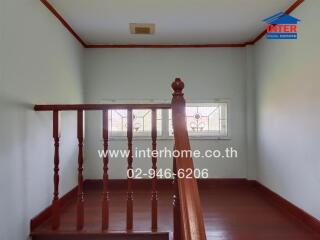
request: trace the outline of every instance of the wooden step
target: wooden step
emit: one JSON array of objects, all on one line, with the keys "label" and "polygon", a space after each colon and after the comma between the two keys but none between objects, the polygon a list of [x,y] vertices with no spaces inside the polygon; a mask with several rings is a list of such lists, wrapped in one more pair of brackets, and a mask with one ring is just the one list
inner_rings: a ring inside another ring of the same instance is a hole
[{"label": "wooden step", "polygon": [[101,233],[103,232],[97,233],[89,233],[81,232],[77,233],[71,232],[73,233],[63,232],[53,232],[51,233],[35,233],[31,234],[31,239],[34,240],[151,240],[169,240],[169,232],[130,232],[132,233],[126,232],[117,232]]}]

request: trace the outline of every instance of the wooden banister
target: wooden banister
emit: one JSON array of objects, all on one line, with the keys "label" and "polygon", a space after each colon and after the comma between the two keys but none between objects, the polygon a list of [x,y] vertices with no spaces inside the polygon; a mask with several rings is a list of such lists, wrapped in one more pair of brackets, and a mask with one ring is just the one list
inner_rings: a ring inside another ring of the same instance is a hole
[{"label": "wooden banister", "polygon": [[171,104],[161,103],[154,103],[150,104],[62,104],[40,105],[35,105],[34,108],[35,111],[71,111],[86,110],[84,111],[91,110],[99,110],[120,109],[169,109],[171,108]]},{"label": "wooden banister", "polygon": [[180,203],[178,185],[177,180],[177,176],[176,161],[174,157],[173,162],[173,174],[174,172],[173,179],[173,235],[174,233],[173,238],[175,240],[182,240],[181,235],[181,220]]},{"label": "wooden banister", "polygon": [[[174,91],[171,104],[162,103],[148,104],[103,104],[35,105],[34,107],[35,111],[49,111],[53,113],[53,134],[55,151],[54,152],[54,186],[52,206],[52,230],[58,230],[60,225],[59,194],[59,150],[60,128],[60,111],[77,111],[77,135],[79,144],[78,163],[78,184],[77,207],[77,219],[76,230],[83,230],[85,220],[84,209],[83,168],[84,117],[85,111],[93,111],[97,110],[103,113],[102,123],[103,133],[103,145],[105,152],[108,148],[108,110],[115,109],[126,109],[128,114],[127,117],[127,128],[128,150],[129,150],[127,170],[129,175],[127,181],[128,185],[127,194],[126,228],[129,232],[133,230],[133,180],[131,175],[133,174],[133,158],[132,149],[133,131],[132,127],[133,123],[133,109],[152,109],[152,129],[151,134],[152,146],[152,150],[156,150],[157,132],[157,109],[172,109],[172,118],[174,134],[174,140],[175,150],[182,152],[190,150],[190,146],[185,116],[185,102],[182,91],[184,87],[184,83],[179,79],[177,79],[171,84]],[[196,180],[193,175],[192,178],[180,178],[174,175],[174,194],[173,198],[174,214],[174,240],[205,240],[206,236],[199,194]],[[103,158],[102,216],[101,229],[103,231],[109,229],[109,201],[108,178],[108,164],[109,160],[108,155]],[[156,231],[158,227],[158,203],[157,176],[155,175],[151,181],[151,230]],[[176,175],[181,169],[185,172],[190,169],[194,170],[193,161],[191,157],[176,157],[173,161],[173,170]],[[157,158],[152,156],[152,168],[156,173],[157,169]]]},{"label": "wooden banister", "polygon": [[[181,238],[184,240],[205,240],[206,238],[205,229],[199,193],[196,179],[193,177],[189,178],[177,178],[178,186],[178,196],[180,204],[181,224]],[[171,84],[174,91],[172,101],[172,118],[174,134],[175,151],[191,150],[187,129],[185,114],[185,100],[182,91],[184,87],[184,82],[178,78]],[[174,159],[177,173],[180,169],[181,170],[186,172],[188,168],[194,170],[193,161],[191,157],[178,157]]]},{"label": "wooden banister", "polygon": [[[77,200],[77,210],[76,229],[79,230],[83,230],[85,220],[84,211],[83,165],[84,119],[85,111],[102,111],[103,119],[103,145],[104,151],[108,151],[108,110],[117,109],[123,109],[128,110],[127,123],[127,128],[128,148],[129,152],[127,169],[130,170],[128,174],[133,174],[132,140],[133,136],[132,123],[133,109],[148,109],[152,110],[152,145],[153,149],[156,149],[156,109],[171,109],[171,104],[165,103],[153,103],[151,104],[60,104],[38,105],[33,106],[35,111],[45,111],[52,112],[53,116],[54,159],[54,187],[52,205],[52,230],[58,230],[60,226],[60,210],[59,187],[59,150],[60,128],[60,112],[65,111],[73,111],[77,112],[77,134],[79,150],[78,155],[78,177]],[[102,201],[102,213],[101,230],[104,231],[109,229],[109,203],[108,174],[108,154],[103,159],[103,178]],[[126,226],[129,231],[133,230],[133,179],[128,176],[127,203],[127,221]],[[151,199],[152,205],[151,211],[152,221],[152,230],[157,230],[157,202],[156,177],[152,179],[152,195]],[[152,158],[152,168],[156,170],[156,158]]]}]

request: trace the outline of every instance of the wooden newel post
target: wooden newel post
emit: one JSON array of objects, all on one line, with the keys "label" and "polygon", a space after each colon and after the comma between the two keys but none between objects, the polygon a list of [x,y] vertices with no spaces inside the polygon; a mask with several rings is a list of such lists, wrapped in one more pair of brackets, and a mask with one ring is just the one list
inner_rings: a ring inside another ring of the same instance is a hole
[{"label": "wooden newel post", "polygon": [[108,110],[104,110],[103,113],[103,143],[105,155],[103,159],[103,183],[102,204],[102,230],[107,230],[109,226],[109,200],[108,181],[109,177],[108,176],[108,165],[109,161],[108,154],[106,154],[108,149]]},{"label": "wooden newel post", "polygon": [[[174,236],[175,240],[205,240],[206,236],[201,204],[200,199],[197,182],[194,176],[190,178],[180,177],[175,178],[174,214]],[[184,95],[182,91],[184,88],[184,84],[182,80],[177,77],[172,84],[173,93],[172,104],[172,120],[174,135],[174,142],[175,150],[180,151],[187,151],[191,150],[190,145],[186,121],[185,114],[185,102]],[[178,174],[180,170],[186,172],[187,169],[192,169],[194,171],[193,161],[191,157],[186,157],[180,156],[174,159],[174,172]]]},{"label": "wooden newel post", "polygon": [[52,205],[52,228],[53,230],[57,230],[59,228],[60,224],[60,217],[59,196],[59,149],[60,129],[60,115],[59,111],[53,111],[53,128],[54,148],[54,189]]},{"label": "wooden newel post", "polygon": [[84,199],[83,178],[83,163],[84,159],[83,154],[84,131],[84,111],[82,110],[78,110],[77,115],[77,133],[79,150],[78,155],[78,186],[77,207],[77,230],[82,230],[84,226]]},{"label": "wooden newel post", "polygon": [[[184,83],[180,78],[176,78],[174,82],[173,82],[171,86],[174,91],[172,95],[173,95],[172,102],[171,101],[172,107],[172,111],[175,112],[181,113],[185,115],[185,101],[183,92],[182,92],[184,88]],[[174,120],[173,123],[174,125]]]},{"label": "wooden newel post", "polygon": [[173,234],[174,240],[181,240],[181,221],[180,202],[179,195],[177,177],[176,160],[177,159],[173,158],[173,173],[175,174],[173,180]]},{"label": "wooden newel post", "polygon": [[[181,228],[181,221],[180,200],[179,195],[178,182],[177,175],[174,176],[173,185],[173,213],[174,221],[173,219],[174,227],[174,240],[180,240],[182,239]],[[184,89],[184,85],[183,81],[179,78],[176,78],[174,82],[172,84],[172,88],[174,91],[172,95],[173,95],[172,102],[172,111],[185,115],[185,102],[184,95],[182,91]],[[176,175],[177,173],[176,158],[173,158],[173,171]],[[173,119],[173,125],[176,123]],[[175,129],[175,126],[173,126],[173,129]]]}]

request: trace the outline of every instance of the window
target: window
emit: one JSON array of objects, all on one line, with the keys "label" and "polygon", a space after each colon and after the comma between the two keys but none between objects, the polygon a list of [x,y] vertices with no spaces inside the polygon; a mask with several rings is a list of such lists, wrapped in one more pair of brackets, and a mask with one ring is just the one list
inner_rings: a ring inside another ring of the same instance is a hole
[{"label": "window", "polygon": [[[188,103],[186,106],[186,120],[189,136],[194,137],[228,137],[228,123],[227,119],[228,105],[226,102],[216,102],[214,103]],[[152,112],[150,109],[141,109],[132,111],[133,119],[132,123],[133,127],[133,137],[151,137],[151,132],[152,128],[151,124]],[[110,137],[126,137],[127,133],[127,110],[109,110],[109,121]],[[157,110],[157,134],[159,138],[173,137],[172,118],[172,114],[171,110]]]},{"label": "window", "polygon": [[[189,136],[195,136],[226,137],[228,133],[227,132],[227,103],[191,103],[186,105],[186,122]],[[169,114],[169,135],[171,136],[173,135],[172,120],[172,113],[170,109]]]},{"label": "window", "polygon": [[[152,111],[149,109],[141,109],[137,110],[132,110],[132,118],[133,136],[151,136],[152,124],[151,126]],[[127,136],[127,110],[109,110],[109,127],[111,136]],[[162,125],[161,110],[157,110],[157,133],[160,137],[162,133]]]}]

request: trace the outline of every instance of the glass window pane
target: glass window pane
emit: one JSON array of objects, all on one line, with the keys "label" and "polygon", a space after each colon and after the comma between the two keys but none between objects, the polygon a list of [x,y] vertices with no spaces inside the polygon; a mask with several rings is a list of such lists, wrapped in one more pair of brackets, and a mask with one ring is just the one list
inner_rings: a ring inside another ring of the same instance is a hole
[{"label": "glass window pane", "polygon": [[[186,122],[188,131],[190,136],[227,136],[227,103],[202,103],[196,104],[192,103],[186,105]],[[173,136],[172,119],[172,113],[169,109],[169,135]]]},{"label": "glass window pane", "polygon": [[126,133],[127,123],[127,110],[109,110],[109,127],[111,135],[111,136],[124,135],[125,131]]},{"label": "glass window pane", "polygon": [[[151,136],[152,124],[152,111],[149,109],[141,109],[137,110],[133,110],[132,115],[133,119],[132,120],[133,136]],[[109,127],[111,136],[127,136],[127,110],[109,110]],[[161,137],[162,131],[162,114],[161,110],[157,110],[157,135]]]}]

